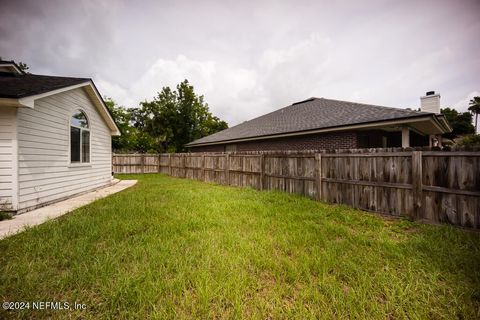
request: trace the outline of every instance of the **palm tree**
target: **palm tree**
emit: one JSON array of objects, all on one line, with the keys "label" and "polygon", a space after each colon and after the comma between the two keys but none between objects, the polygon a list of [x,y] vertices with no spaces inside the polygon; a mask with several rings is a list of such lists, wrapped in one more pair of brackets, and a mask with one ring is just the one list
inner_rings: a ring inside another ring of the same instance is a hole
[{"label": "palm tree", "polygon": [[472,112],[472,114],[475,114],[475,132],[477,132],[478,118],[479,113],[480,115],[480,97],[478,96],[470,100],[469,106],[468,110]]}]

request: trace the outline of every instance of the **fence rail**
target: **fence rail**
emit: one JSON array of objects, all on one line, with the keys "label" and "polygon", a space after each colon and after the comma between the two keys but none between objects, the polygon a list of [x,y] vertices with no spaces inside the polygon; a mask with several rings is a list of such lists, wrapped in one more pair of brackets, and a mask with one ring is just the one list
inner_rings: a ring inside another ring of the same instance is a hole
[{"label": "fence rail", "polygon": [[275,152],[213,153],[155,154],[114,154],[112,163],[114,173],[164,173],[172,176],[234,186],[246,186],[262,190],[279,190],[303,195],[321,201],[344,204],[361,209],[396,216],[405,216],[415,219],[445,223],[471,228],[480,229],[480,151],[438,151],[407,149],[359,149],[334,152],[297,152],[293,151]]}]

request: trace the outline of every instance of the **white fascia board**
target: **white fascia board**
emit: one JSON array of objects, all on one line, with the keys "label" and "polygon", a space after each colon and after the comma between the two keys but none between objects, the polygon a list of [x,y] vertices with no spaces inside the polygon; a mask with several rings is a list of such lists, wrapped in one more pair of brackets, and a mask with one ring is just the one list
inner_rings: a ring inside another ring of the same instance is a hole
[{"label": "white fascia board", "polygon": [[436,115],[436,120],[440,122],[443,127],[444,125],[445,132],[452,132],[453,130],[453,129],[450,125],[446,119],[447,118],[443,115]]},{"label": "white fascia board", "polygon": [[108,109],[92,81],[89,81],[89,86],[86,87],[87,90],[93,92],[95,99],[94,100],[99,104],[101,112],[104,117],[104,118],[108,119],[107,123],[109,126],[111,130],[111,134],[114,136],[119,136],[121,135],[120,131],[110,113]]},{"label": "white fascia board", "polygon": [[34,101],[42,98],[57,94],[71,90],[89,85],[91,81],[86,81],[86,82],[58,89],[35,95],[30,96],[18,99],[19,104],[23,106],[28,107],[33,109],[34,107]]},{"label": "white fascia board", "polygon": [[19,74],[24,74],[24,72],[18,68],[17,67],[15,64],[11,63],[6,63],[8,64],[1,64],[0,67],[3,67],[12,68]]}]

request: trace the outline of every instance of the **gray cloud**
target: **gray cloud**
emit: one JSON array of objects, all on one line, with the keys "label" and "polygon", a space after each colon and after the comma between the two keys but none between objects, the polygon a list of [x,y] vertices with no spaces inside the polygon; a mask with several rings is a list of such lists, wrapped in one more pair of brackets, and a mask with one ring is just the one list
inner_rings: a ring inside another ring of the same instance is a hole
[{"label": "gray cloud", "polygon": [[316,1],[196,1],[141,1],[104,1],[3,1],[0,16],[0,57],[28,62],[33,73],[40,73],[92,77],[102,93],[129,107],[135,106],[144,99],[150,99],[165,85],[172,86],[186,78],[204,95],[213,112],[233,124],[312,96],[333,98],[400,107],[418,107],[420,95],[429,89],[442,93],[442,105],[465,110],[470,97],[480,91],[478,76],[480,72],[480,44],[477,40],[480,29],[478,1]]}]

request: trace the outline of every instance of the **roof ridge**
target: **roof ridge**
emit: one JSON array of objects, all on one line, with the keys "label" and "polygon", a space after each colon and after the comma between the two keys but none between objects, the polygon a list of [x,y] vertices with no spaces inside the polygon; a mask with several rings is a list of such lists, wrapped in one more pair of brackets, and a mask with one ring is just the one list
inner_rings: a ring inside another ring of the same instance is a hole
[{"label": "roof ridge", "polygon": [[310,98],[300,101],[292,103],[291,106],[301,104],[306,102],[313,101],[319,98],[314,97],[310,97]]},{"label": "roof ridge", "polygon": [[383,106],[385,105],[370,104],[366,103],[349,101],[336,99],[325,98],[321,97],[323,98],[317,98],[315,99],[325,100],[336,101],[338,102],[351,103],[365,106],[385,108],[387,109],[399,111],[412,112],[420,114],[429,114],[429,112],[412,110],[408,110],[404,108],[395,107]]},{"label": "roof ridge", "polygon": [[58,78],[75,79],[81,79],[88,80],[92,80],[92,78],[78,77],[65,76],[53,75],[49,75],[39,74],[27,73],[29,74],[24,74],[24,76],[38,76],[43,77]]}]

